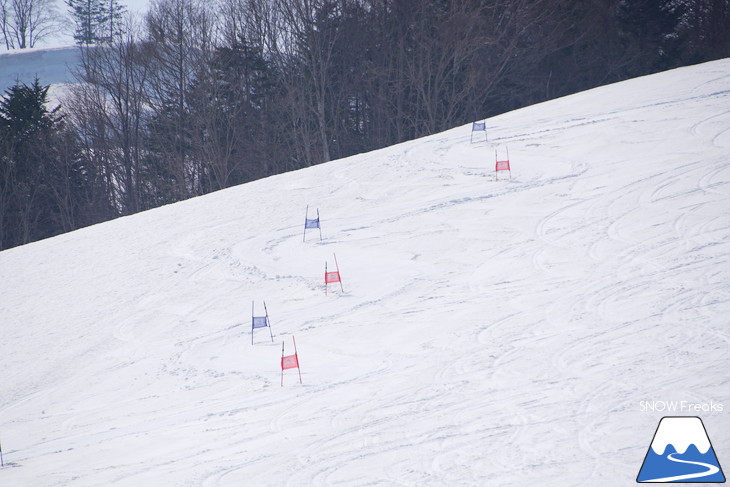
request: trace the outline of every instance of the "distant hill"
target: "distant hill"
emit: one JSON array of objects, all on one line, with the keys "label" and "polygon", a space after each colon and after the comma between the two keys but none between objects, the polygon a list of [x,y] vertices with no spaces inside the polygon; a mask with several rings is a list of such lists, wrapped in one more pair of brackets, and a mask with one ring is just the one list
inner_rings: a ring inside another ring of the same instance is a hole
[{"label": "distant hill", "polygon": [[78,47],[74,46],[61,47],[38,49],[29,49],[0,52],[0,92],[4,92],[18,81],[29,83],[37,76],[42,84],[47,85],[63,84],[73,82],[71,71],[80,61],[80,55]]}]

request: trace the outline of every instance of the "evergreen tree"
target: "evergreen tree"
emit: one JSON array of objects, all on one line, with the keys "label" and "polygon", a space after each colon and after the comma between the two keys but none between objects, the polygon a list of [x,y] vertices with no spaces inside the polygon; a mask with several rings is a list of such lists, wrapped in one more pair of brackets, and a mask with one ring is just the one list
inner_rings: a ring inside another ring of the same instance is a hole
[{"label": "evergreen tree", "polygon": [[54,235],[98,221],[94,215],[95,210],[89,199],[92,189],[91,178],[94,169],[83,167],[73,132],[66,128],[58,106],[50,111],[47,107],[49,86],[42,86],[37,78],[31,85],[18,84],[10,88],[0,100],[0,250]]},{"label": "evergreen tree", "polygon": [[[261,48],[253,46],[241,38],[228,45],[218,47],[213,54],[206,76],[202,76],[193,83],[191,95],[191,113],[196,123],[199,157],[204,165],[202,173],[204,192],[213,191],[233,185],[271,175],[271,171],[263,161],[271,160],[271,149],[277,145],[271,137],[276,131],[276,122],[269,117],[268,105],[274,96],[274,66],[266,60]],[[257,144],[245,145],[255,139]]]},{"label": "evergreen tree", "polygon": [[98,39],[97,35],[98,29],[102,16],[102,4],[100,0],[66,0],[76,24],[74,38],[79,45],[88,45],[97,43]]},{"label": "evergreen tree", "polygon": [[44,182],[45,173],[46,153],[51,132],[60,119],[56,115],[56,110],[50,112],[46,109],[48,86],[42,87],[37,79],[32,85],[18,84],[7,90],[4,97],[0,102],[0,146],[2,150],[0,154],[0,199],[4,202],[0,220],[3,225],[1,245],[5,248],[29,242],[39,235],[47,236],[38,230],[43,211],[39,209],[48,201],[48,192]]},{"label": "evergreen tree", "polygon": [[13,142],[13,145],[22,145],[34,138],[37,134],[54,126],[61,119],[57,115],[60,106],[51,111],[46,108],[48,101],[48,92],[49,86],[42,86],[37,78],[30,86],[25,84],[17,84],[7,90],[4,96],[0,101],[0,133],[3,139]]},{"label": "evergreen tree", "polygon": [[117,0],[65,0],[76,23],[74,38],[79,45],[86,45],[102,43],[110,43],[122,33],[122,18],[127,9]]},{"label": "evergreen tree", "polygon": [[681,45],[679,65],[691,64],[730,57],[730,0],[667,0],[670,8],[679,14],[680,19],[675,31]]},{"label": "evergreen tree", "polygon": [[112,43],[115,39],[119,39],[123,33],[123,17],[126,12],[126,7],[117,0],[100,0],[103,2],[101,6],[101,12],[98,38],[101,42]]},{"label": "evergreen tree", "polygon": [[676,30],[683,12],[681,7],[674,7],[670,2],[662,1],[648,2],[641,0],[624,0],[619,6],[617,13],[618,20],[622,28],[639,50],[639,54],[637,58],[636,74],[645,74],[677,66],[679,56],[678,51],[679,44]]}]

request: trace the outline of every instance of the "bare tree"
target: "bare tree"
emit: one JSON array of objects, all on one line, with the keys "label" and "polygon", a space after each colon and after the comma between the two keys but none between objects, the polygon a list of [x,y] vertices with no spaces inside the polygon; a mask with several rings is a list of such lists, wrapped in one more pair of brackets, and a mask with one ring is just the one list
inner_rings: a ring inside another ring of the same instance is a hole
[{"label": "bare tree", "polygon": [[14,189],[16,185],[16,170],[14,161],[9,157],[11,142],[4,137],[0,139],[0,250],[9,247],[13,237],[11,232],[7,231],[13,216],[12,206],[14,202]]},{"label": "bare tree", "polygon": [[[251,98],[251,94],[264,92],[265,97],[256,96],[251,105],[259,107],[246,113],[256,115],[246,122],[249,132],[239,134],[245,141],[239,148],[239,154],[245,154],[245,161],[239,160],[235,163],[246,165],[247,178],[253,178],[299,168],[322,160],[315,156],[318,134],[316,126],[303,121],[312,119],[312,112],[303,101],[304,80],[300,70],[302,63],[298,61],[296,53],[279,5],[275,0],[224,0],[222,7],[223,24],[220,45],[226,49],[237,50],[245,49],[253,55],[254,65],[267,64],[262,68],[251,70],[250,55],[244,73],[237,78],[238,83],[233,83],[245,97]],[[252,87],[251,83],[262,83],[261,75],[265,77],[266,87]]]},{"label": "bare tree", "polygon": [[143,202],[144,174],[144,132],[147,98],[146,86],[149,73],[149,62],[144,43],[140,43],[138,30],[130,18],[124,35],[108,45],[83,47],[81,69],[75,74],[80,83],[72,89],[72,96],[65,102],[71,109],[71,117],[83,143],[88,160],[104,175],[109,200],[115,202],[120,212],[127,215],[149,207]]},{"label": "bare tree", "polygon": [[190,97],[197,75],[204,71],[209,63],[217,28],[215,18],[202,0],[156,0],[147,15],[146,20],[152,56],[151,61],[150,103],[155,117],[154,143],[158,150],[158,156],[172,177],[174,185],[172,189],[177,199],[182,199],[202,193],[202,161],[195,158],[192,121],[190,115]]},{"label": "bare tree", "polygon": [[281,14],[274,0],[222,0],[220,7],[220,14],[223,19],[222,26],[222,40],[227,45],[231,45],[245,38],[250,45],[259,47],[262,51],[270,55],[277,53],[282,40],[280,32],[282,27]]},{"label": "bare tree", "polygon": [[55,5],[54,0],[0,0],[0,29],[6,49],[21,49],[35,47],[38,42],[59,32],[61,25]]},{"label": "bare tree", "polygon": [[[343,3],[347,0],[278,0],[277,6],[280,13],[282,42],[278,58],[282,64],[282,72],[287,72],[284,79],[289,80],[287,93],[290,99],[291,107],[297,109],[291,112],[296,117],[301,139],[308,162],[323,162],[331,160],[330,147],[332,135],[328,129],[330,125],[326,115],[332,86],[334,52],[341,36],[340,21]],[[318,154],[309,143],[313,138],[310,131],[313,125],[318,143]]]}]

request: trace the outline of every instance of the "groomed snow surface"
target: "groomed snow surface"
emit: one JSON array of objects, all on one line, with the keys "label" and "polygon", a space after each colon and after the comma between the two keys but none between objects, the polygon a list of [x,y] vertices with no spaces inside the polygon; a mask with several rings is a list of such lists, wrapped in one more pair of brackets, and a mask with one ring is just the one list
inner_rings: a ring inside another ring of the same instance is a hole
[{"label": "groomed snow surface", "polygon": [[[470,144],[470,126],[288,174],[276,176],[0,253],[0,367],[0,434],[6,466],[0,470],[1,486],[569,486],[624,486],[633,484],[661,416],[681,413],[641,412],[640,401],[682,401],[724,404],[724,411],[700,413],[721,464],[730,458],[730,59],[611,85],[488,119],[489,141]],[[287,370],[280,388],[281,341],[289,352],[295,335],[304,383],[300,386],[296,369]],[[274,332],[258,328],[251,346],[251,300],[260,314],[265,299]],[[302,242],[305,206],[321,211],[323,240],[312,230]],[[494,178],[495,147],[503,154],[508,145],[513,177]],[[344,287],[324,289],[324,261],[333,267],[336,252]]]}]

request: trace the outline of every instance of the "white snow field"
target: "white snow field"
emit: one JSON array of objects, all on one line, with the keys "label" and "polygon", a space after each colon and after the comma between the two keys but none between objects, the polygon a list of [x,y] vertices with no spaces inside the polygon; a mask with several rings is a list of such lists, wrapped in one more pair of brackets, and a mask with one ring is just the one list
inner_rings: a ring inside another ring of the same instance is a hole
[{"label": "white snow field", "polygon": [[80,49],[75,46],[67,46],[63,47],[26,49],[0,52],[0,96],[4,95],[6,90],[19,82],[31,85],[37,77],[42,85],[51,85],[49,92],[49,97],[53,103],[58,104],[57,100],[62,92],[65,85],[74,82],[72,70],[76,69],[80,62]]},{"label": "white snow field", "polygon": [[[272,177],[0,253],[0,439],[5,466],[0,471],[0,486],[201,486],[632,486],[662,415],[701,416],[721,464],[730,464],[730,60],[723,60],[610,85],[488,119],[489,141],[470,144],[470,126],[303,170]],[[303,380],[300,386],[296,369],[286,370],[280,387],[281,341],[292,354],[292,334],[296,338]],[[337,254],[345,292],[333,285],[325,296],[323,265]],[[251,300],[259,315],[266,301],[275,337],[258,328],[251,346]],[[513,179],[494,177],[495,149],[509,146]],[[323,240],[311,229],[302,243],[305,208],[321,211]],[[678,411],[645,411],[641,401],[686,401]]]}]

